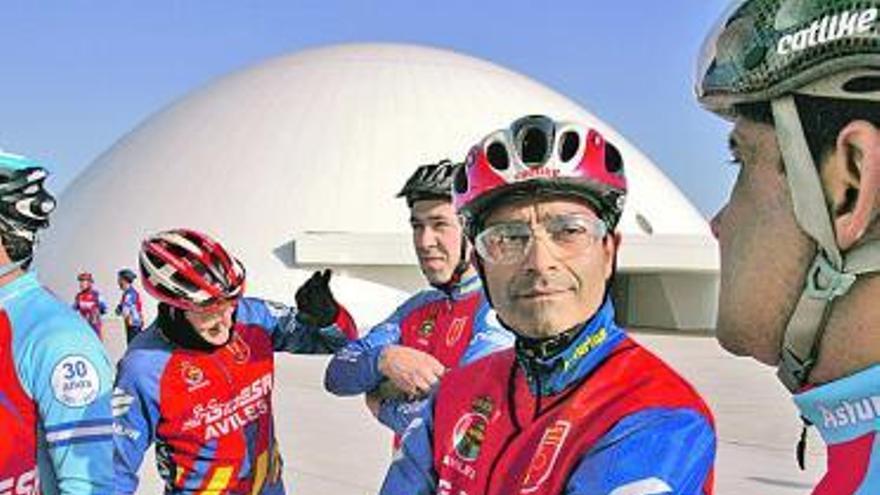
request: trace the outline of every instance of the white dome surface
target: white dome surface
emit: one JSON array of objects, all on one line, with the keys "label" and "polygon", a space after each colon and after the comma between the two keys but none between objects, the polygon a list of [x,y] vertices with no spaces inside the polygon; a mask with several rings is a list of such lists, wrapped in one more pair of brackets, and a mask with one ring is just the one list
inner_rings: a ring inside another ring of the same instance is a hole
[{"label": "white dome surface", "polygon": [[[294,284],[305,277],[281,260],[292,239],[325,234],[347,234],[353,251],[329,260],[312,256],[314,265],[342,260],[353,265],[372,263],[358,259],[358,239],[387,233],[405,241],[400,250],[410,263],[406,207],[394,197],[415,165],[445,158],[462,159],[470,146],[485,135],[525,114],[542,113],[557,119],[575,119],[595,127],[618,146],[624,158],[631,189],[622,225],[625,240],[621,263],[622,269],[677,268],[711,270],[718,266],[706,221],[652,162],[605,123],[565,97],[528,78],[488,62],[441,49],[395,44],[352,44],[313,49],[264,62],[221,79],[195,91],[145,121],[97,159],[66,189],[37,259],[47,283],[66,295],[74,292],[74,274],[81,269],[95,271],[106,291],[112,285],[116,268],[135,265],[140,239],[150,233],[179,225],[203,230],[226,243],[246,264],[253,287],[260,283],[287,287],[287,293],[275,295],[291,303]],[[649,250],[651,243],[636,218],[637,212],[646,218],[656,239],[672,239],[669,249]],[[678,248],[688,243],[699,246],[699,261]],[[372,291],[352,290],[365,299],[361,305],[366,307]],[[318,251],[331,251],[332,236]],[[645,256],[627,245],[646,247]]]}]

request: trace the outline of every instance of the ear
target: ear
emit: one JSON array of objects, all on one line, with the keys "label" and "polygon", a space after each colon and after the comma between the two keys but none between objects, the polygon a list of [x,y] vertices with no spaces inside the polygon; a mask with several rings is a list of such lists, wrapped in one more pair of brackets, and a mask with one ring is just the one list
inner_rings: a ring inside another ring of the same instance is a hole
[{"label": "ear", "polygon": [[880,207],[877,202],[880,191],[880,129],[865,120],[852,121],[840,131],[834,150],[822,168],[822,179],[830,205],[838,244],[841,250],[847,250],[862,238],[876,216]]},{"label": "ear", "polygon": [[618,251],[621,243],[621,235],[619,231],[615,230],[607,235],[603,241],[603,245],[606,256],[605,276],[606,280],[612,275],[616,263]]}]

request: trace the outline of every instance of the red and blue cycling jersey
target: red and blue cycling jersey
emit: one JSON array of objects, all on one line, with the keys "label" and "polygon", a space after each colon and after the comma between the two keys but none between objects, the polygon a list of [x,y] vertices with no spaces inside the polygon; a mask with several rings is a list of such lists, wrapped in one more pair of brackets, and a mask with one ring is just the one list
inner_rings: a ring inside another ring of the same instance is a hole
[{"label": "red and blue cycling jersey", "polygon": [[793,397],[803,417],[816,426],[828,447],[827,472],[814,491],[813,495],[866,495],[880,493],[880,365],[876,365],[858,373],[808,390]]},{"label": "red and blue cycling jersey", "polygon": [[208,350],[185,349],[170,342],[155,323],[133,341],[119,365],[113,404],[116,421],[114,466],[118,493],[135,493],[138,482],[137,473],[147,448],[155,442],[157,459],[167,494],[283,494],[282,463],[274,433],[272,402],[274,352],[317,354],[330,353],[342,347],[347,341],[344,331],[336,325],[320,328],[306,326],[296,318],[296,311],[290,307],[253,298],[243,298],[237,302],[231,339],[225,346]]},{"label": "red and blue cycling jersey", "polygon": [[96,289],[87,289],[77,293],[74,300],[73,307],[89,324],[94,330],[97,335],[102,338],[102,325],[101,316],[106,313],[106,304]]},{"label": "red and blue cycling jersey", "polygon": [[[419,292],[399,307],[388,319],[371,329],[369,333],[360,339],[349,343],[331,359],[325,374],[325,388],[335,395],[353,395],[369,392],[377,388],[385,377],[378,370],[379,357],[386,346],[397,344],[415,348],[431,354],[448,369],[455,368],[499,350],[509,348],[513,343],[513,335],[499,324],[484,295],[480,279],[476,274],[462,280],[449,291],[430,289]],[[387,399],[382,402],[378,420],[398,434],[402,433],[413,419],[418,416],[426,401],[405,402],[401,400]]]},{"label": "red and blue cycling jersey", "polygon": [[120,301],[115,309],[116,314],[123,317],[124,323],[127,329],[140,329],[143,325],[142,307],[140,295],[135,288],[130,286],[123,291]]},{"label": "red and blue cycling jersey", "polygon": [[447,374],[421,416],[410,425],[380,493],[384,495],[492,495],[543,494],[596,495],[711,494],[716,441],[711,413],[693,388],[661,361],[627,337],[615,323],[612,303],[608,301],[561,353],[549,358],[536,357],[520,346],[490,356]]},{"label": "red and blue cycling jersey", "polygon": [[111,466],[113,421],[110,402],[112,368],[103,348],[93,332],[77,314],[42,287],[33,273],[26,273],[0,288],[0,446],[0,495],[67,494],[112,494],[114,488],[113,471]]}]

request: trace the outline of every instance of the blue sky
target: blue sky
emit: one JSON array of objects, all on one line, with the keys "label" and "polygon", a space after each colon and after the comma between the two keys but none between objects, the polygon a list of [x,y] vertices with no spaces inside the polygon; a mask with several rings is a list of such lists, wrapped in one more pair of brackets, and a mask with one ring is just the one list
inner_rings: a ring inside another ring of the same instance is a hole
[{"label": "blue sky", "polygon": [[603,119],[651,157],[707,217],[724,202],[735,173],[727,164],[726,123],[699,108],[691,95],[695,59],[705,35],[728,0],[538,1],[429,2],[389,0],[379,2],[289,1],[208,2],[192,0],[171,2],[98,1],[3,2],[0,13],[2,25],[0,95],[0,147],[44,160],[54,171],[53,189],[62,189],[97,156],[149,115],[211,80],[272,57],[324,44],[365,41],[409,42],[448,48],[492,61],[529,76],[570,97]]}]

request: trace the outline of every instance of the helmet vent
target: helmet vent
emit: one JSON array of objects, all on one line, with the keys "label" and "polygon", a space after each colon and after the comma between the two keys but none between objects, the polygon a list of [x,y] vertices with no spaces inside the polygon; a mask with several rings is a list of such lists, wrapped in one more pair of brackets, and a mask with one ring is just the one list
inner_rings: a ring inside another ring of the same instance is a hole
[{"label": "helmet vent", "polygon": [[607,140],[605,143],[605,162],[607,170],[612,173],[621,173],[623,169],[623,159],[618,149]]},{"label": "helmet vent", "polygon": [[549,146],[546,133],[537,127],[528,127],[523,131],[521,146],[521,157],[523,162],[530,165],[542,164],[546,160]]},{"label": "helmet vent", "polygon": [[458,167],[454,180],[453,184],[456,194],[463,194],[467,192],[469,186],[468,179],[465,167]]},{"label": "helmet vent", "polygon": [[495,169],[501,171],[506,170],[509,166],[509,156],[506,147],[501,143],[496,141],[489,145],[487,149],[487,158],[491,166]]},{"label": "helmet vent", "polygon": [[868,93],[880,91],[880,77],[874,76],[864,76],[851,79],[843,85],[843,90],[850,93]]},{"label": "helmet vent", "polygon": [[580,137],[575,131],[566,131],[561,138],[560,155],[560,159],[564,162],[568,162],[573,158],[579,147],[580,143]]}]

